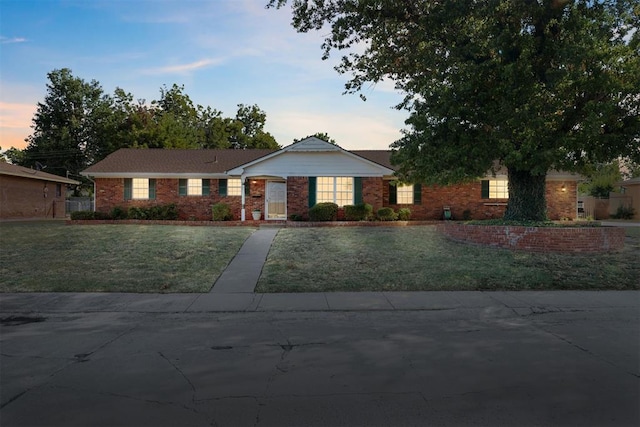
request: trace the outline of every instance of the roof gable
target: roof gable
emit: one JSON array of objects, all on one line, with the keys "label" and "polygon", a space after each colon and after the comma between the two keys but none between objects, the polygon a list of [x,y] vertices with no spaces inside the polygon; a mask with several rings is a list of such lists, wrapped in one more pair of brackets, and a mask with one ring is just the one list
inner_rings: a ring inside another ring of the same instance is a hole
[{"label": "roof gable", "polygon": [[[372,156],[373,151],[363,151],[363,155],[343,149],[336,145],[327,142],[315,137],[308,137],[271,154],[239,166],[227,172],[231,175],[260,176],[329,176],[339,175],[344,176],[388,176],[393,174],[394,170],[390,166],[390,151],[380,151],[376,156]],[[378,157],[378,161],[372,160],[368,157]]]}]

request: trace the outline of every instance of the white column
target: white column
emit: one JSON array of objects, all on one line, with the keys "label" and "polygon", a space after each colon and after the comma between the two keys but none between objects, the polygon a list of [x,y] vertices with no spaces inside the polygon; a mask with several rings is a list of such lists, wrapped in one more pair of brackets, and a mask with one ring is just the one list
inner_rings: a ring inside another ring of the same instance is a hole
[{"label": "white column", "polygon": [[241,176],[241,221],[245,221],[246,220],[245,211],[245,183],[246,179],[245,176]]}]

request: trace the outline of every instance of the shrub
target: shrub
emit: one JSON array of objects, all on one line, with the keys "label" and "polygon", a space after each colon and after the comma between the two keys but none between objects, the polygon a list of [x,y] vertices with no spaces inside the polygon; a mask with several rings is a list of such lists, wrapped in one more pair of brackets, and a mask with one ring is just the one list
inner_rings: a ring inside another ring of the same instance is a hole
[{"label": "shrub", "polygon": [[299,214],[295,213],[288,216],[291,221],[301,221],[303,220],[303,216]]},{"label": "shrub", "polygon": [[119,206],[116,206],[111,210],[110,215],[114,220],[122,220],[127,219],[127,212],[124,208]]},{"label": "shrub", "polygon": [[154,220],[178,220],[178,212],[176,204],[167,204],[165,205],[158,205],[149,207],[143,210],[145,211],[147,219]]},{"label": "shrub", "polygon": [[356,205],[348,205],[344,206],[345,218],[348,221],[364,221],[368,220],[372,217],[373,211],[373,207],[369,204],[365,203],[361,203]]},{"label": "shrub", "polygon": [[111,219],[110,215],[106,213],[101,212],[87,211],[76,211],[71,213],[71,220],[107,220]]},{"label": "shrub", "polygon": [[143,220],[148,218],[147,217],[146,212],[142,208],[134,206],[132,206],[128,208],[127,216],[130,220],[131,219]]},{"label": "shrub", "polygon": [[464,209],[462,216],[464,221],[467,221],[471,220],[471,210],[467,209],[465,211]]},{"label": "shrub", "polygon": [[226,204],[221,202],[212,205],[212,219],[215,221],[225,221],[232,220],[233,218],[230,207]]},{"label": "shrub", "polygon": [[397,215],[392,208],[388,207],[382,207],[384,208],[380,208],[377,212],[377,218],[381,221],[393,221],[397,219]]},{"label": "shrub", "polygon": [[635,212],[634,208],[631,206],[626,206],[620,205],[622,206],[619,206],[615,214],[611,215],[612,218],[617,219],[633,219]]},{"label": "shrub", "polygon": [[411,214],[411,210],[408,208],[400,208],[397,213],[397,219],[402,221],[406,221],[410,220]]},{"label": "shrub", "polygon": [[336,221],[338,212],[338,205],[334,203],[330,202],[323,202],[315,205],[309,210],[309,216],[311,221]]}]

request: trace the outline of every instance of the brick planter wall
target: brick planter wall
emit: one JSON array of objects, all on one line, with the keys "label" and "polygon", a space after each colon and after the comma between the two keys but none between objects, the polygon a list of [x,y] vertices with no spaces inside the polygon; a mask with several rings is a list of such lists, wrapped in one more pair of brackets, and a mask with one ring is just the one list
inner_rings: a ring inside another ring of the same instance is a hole
[{"label": "brick planter wall", "polygon": [[438,230],[451,240],[481,245],[519,250],[545,252],[586,253],[593,253],[622,250],[624,246],[625,230],[621,227],[538,227],[470,225],[452,222],[438,225]]}]

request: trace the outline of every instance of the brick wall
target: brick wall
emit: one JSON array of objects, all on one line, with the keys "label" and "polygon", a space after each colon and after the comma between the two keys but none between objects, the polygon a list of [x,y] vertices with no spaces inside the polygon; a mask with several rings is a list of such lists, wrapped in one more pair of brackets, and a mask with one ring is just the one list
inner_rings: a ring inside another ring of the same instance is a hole
[{"label": "brick wall", "polygon": [[585,252],[592,253],[621,250],[624,246],[625,230],[621,227],[531,227],[466,225],[462,223],[445,222],[438,225],[439,231],[452,240],[489,246],[521,250],[547,252]]},{"label": "brick wall", "polygon": [[[381,178],[363,178],[363,201],[372,205],[375,212],[382,207],[390,206],[396,210],[402,207],[407,207],[412,211],[412,220],[440,220],[443,216],[443,206],[450,206],[454,220],[463,219],[466,210],[471,219],[489,219],[503,217],[507,199],[481,199],[481,183],[477,182],[440,187],[436,186],[422,186],[422,201],[420,205],[389,205],[389,183]],[[100,179],[96,180],[96,210],[107,213],[115,206],[127,207],[174,203],[178,206],[180,219],[207,220],[211,219],[211,205],[220,202],[227,203],[231,207],[235,220],[240,218],[241,196],[219,197],[218,179],[210,179],[210,196],[178,196],[178,179],[156,179],[156,200],[124,200],[124,179]],[[547,182],[546,194],[549,218],[556,220],[566,218],[574,219],[576,215],[576,199],[577,183]],[[308,220],[308,177],[289,177],[287,181],[287,215],[298,214]],[[265,180],[250,180],[250,194],[246,199],[246,218],[251,219],[251,210],[255,208],[265,210]],[[564,184],[565,191],[561,191]]]},{"label": "brick wall", "polygon": [[293,214],[301,215],[305,219],[309,219],[309,211],[308,202],[309,200],[308,177],[289,177],[287,180],[287,214],[289,217]]},{"label": "brick wall", "polygon": [[[96,178],[96,211],[108,213],[115,205],[127,209],[132,206],[144,206],[163,205],[173,203],[177,204],[180,220],[212,220],[212,214],[211,205],[220,202],[228,204],[235,219],[240,219],[241,213],[241,196],[235,196],[219,197],[219,179],[210,179],[210,194],[206,196],[179,196],[178,179],[156,179],[156,198],[152,200],[124,200],[124,178],[116,179]],[[255,206],[264,209],[264,181],[259,180],[254,184],[250,184],[251,194],[263,196],[254,198],[250,196],[246,198],[247,217],[250,218],[250,210]]]},{"label": "brick wall", "polygon": [[[0,175],[0,219],[19,219],[42,218],[64,218],[66,214],[65,198],[66,194],[66,184],[8,175]],[[60,191],[60,196],[56,195],[58,187]]]}]

